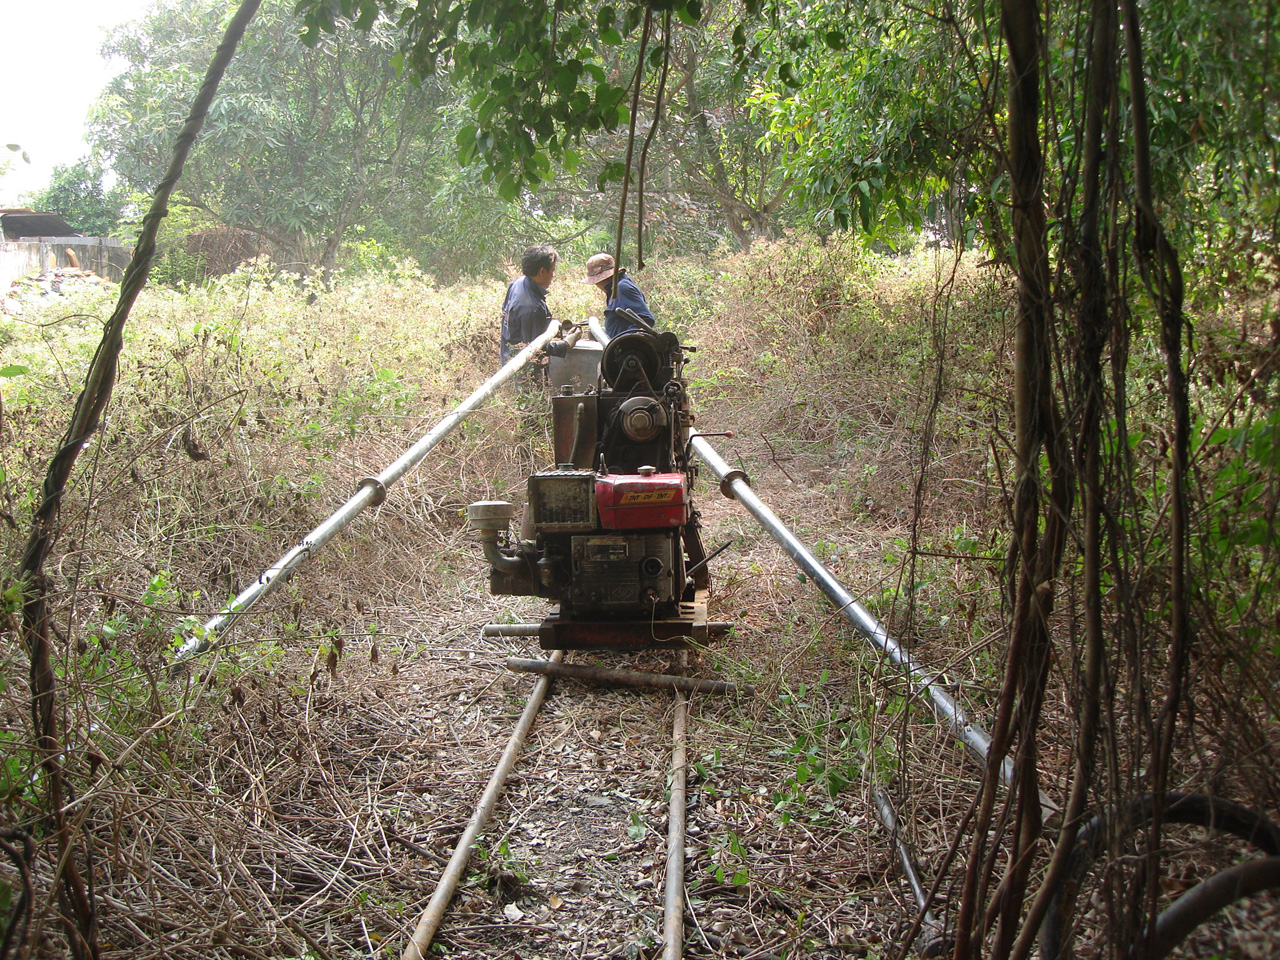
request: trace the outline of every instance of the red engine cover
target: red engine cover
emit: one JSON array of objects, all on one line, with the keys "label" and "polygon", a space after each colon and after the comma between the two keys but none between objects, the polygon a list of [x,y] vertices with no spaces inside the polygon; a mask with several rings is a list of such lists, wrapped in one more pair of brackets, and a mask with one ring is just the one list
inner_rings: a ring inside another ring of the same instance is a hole
[{"label": "red engine cover", "polygon": [[596,494],[601,526],[609,530],[668,528],[683,525],[688,519],[690,506],[683,473],[656,473],[651,475],[620,474],[597,477]]}]

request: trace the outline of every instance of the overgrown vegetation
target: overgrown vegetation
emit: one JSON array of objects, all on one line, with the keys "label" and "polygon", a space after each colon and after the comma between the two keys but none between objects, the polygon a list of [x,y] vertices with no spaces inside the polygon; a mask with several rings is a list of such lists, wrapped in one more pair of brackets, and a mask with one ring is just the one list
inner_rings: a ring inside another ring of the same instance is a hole
[{"label": "overgrown vegetation", "polygon": [[[460,433],[401,503],[362,523],[315,571],[328,592],[284,597],[256,622],[262,630],[187,687],[173,688],[160,670],[176,617],[229,594],[315,520],[334,479],[372,474],[399,427],[455,400],[490,367],[494,288],[443,292],[398,258],[431,253],[436,280],[485,271],[535,235],[595,249],[636,223],[635,273],[649,250],[707,252],[722,231],[748,254],[667,262],[641,277],[667,325],[703,346],[694,375],[702,422],[736,430],[734,451],[794,512],[799,533],[992,724],[992,748],[980,776],[947,755],[947,791],[930,793],[918,749],[947,753],[908,689],[842,636],[789,568],[766,560],[762,538],[708,509],[711,536],[739,541],[720,599],[745,624],[718,661],[781,697],[723,717],[702,778],[733,777],[723,758],[773,757],[765,780],[721,789],[704,870],[714,897],[741,891],[762,952],[841,950],[841,933],[809,918],[793,876],[763,867],[762,823],[842,837],[851,783],[891,787],[916,814],[918,847],[930,853],[956,960],[1024,960],[1051,926],[1106,956],[1163,957],[1161,912],[1180,885],[1229,863],[1228,853],[1177,852],[1166,796],[1190,791],[1276,813],[1278,367],[1275,4],[1238,0],[1213,11],[1124,1],[1050,10],[1026,1],[917,8],[890,3],[623,4],[306,0],[304,51],[281,8],[267,7],[257,53],[233,79],[225,123],[186,195],[210,241],[177,252],[161,272],[182,290],[153,298],[110,423],[67,439],[54,464],[88,453],[74,491],[33,485],[96,340],[76,319],[37,321],[3,370],[6,412],[25,442],[6,449],[4,496],[11,529],[60,534],[61,556],[3,594],[63,645],[58,678],[75,694],[56,700],[47,643],[32,657],[31,732],[11,691],[9,791],[16,931],[42,934],[26,863],[54,864],[92,954],[88,889],[98,842],[120,855],[125,808],[169,808],[175,755],[200,764],[197,793],[226,776],[251,796],[273,773],[218,736],[209,693],[230,680],[228,716],[253,701],[268,741],[300,722],[314,737],[293,759],[328,786],[333,823],[356,823],[373,751],[342,767],[357,789],[334,792],[309,719],[316,690],[333,685],[353,641],[377,663],[387,610],[406,581],[457,607],[458,507],[468,498],[512,491],[546,453],[526,396]],[[125,122],[100,125],[101,143],[144,180],[164,165],[164,130],[139,122],[179,103],[217,11],[194,2],[157,11],[139,34],[116,37],[134,69],[113,88]],[[231,256],[245,232],[267,239],[303,273],[319,265],[323,285],[267,270],[204,286],[213,252]],[[291,918],[323,904],[333,834],[308,824]],[[260,883],[295,836],[270,832],[258,849],[258,912],[279,909]],[[1078,874],[1081,826],[1110,810],[1136,813],[1105,820],[1091,872]],[[160,830],[134,846],[188,865],[195,849]],[[501,840],[491,860],[525,887],[536,863]],[[244,693],[241,652],[280,683],[273,693]],[[808,219],[823,232],[762,248],[756,240]],[[254,911],[236,906],[237,938],[255,937]],[[431,561],[405,542],[410,530],[431,531]],[[631,206],[581,192],[620,183]],[[68,741],[45,736],[63,699]],[[853,226],[875,240],[875,256],[840,232]],[[891,260],[929,236],[946,248]],[[316,602],[357,612],[304,620]],[[291,779],[290,803],[310,800],[306,777]],[[634,954],[653,947],[652,931],[635,925]],[[84,818],[110,809],[110,839]],[[651,145],[665,162],[640,186]],[[722,929],[700,943],[729,955]],[[562,308],[585,308],[580,287]]]},{"label": "overgrown vegetation", "polygon": [[[113,404],[62,507],[63,532],[48,566],[66,736],[65,765],[97,864],[98,908],[108,950],[142,956],[146,938],[162,936],[165,956],[209,955],[208,930],[261,949],[303,949],[307,936],[360,944],[359,922],[396,944],[415,893],[381,874],[338,864],[349,838],[332,827],[360,808],[378,763],[401,756],[414,707],[364,699],[377,684],[420,685],[434,655],[510,609],[482,595],[480,567],[459,513],[473,499],[520,498],[526,471],[547,460],[546,439],[509,395],[477,414],[427,462],[234,632],[231,645],[182,683],[164,672],[177,628],[210,615],[489,373],[495,365],[497,283],[440,288],[412,268],[351,276],[326,289],[259,264],[185,293],[153,287],[138,301]],[[791,242],[725,260],[669,262],[640,276],[662,323],[700,347],[691,368],[700,427],[737,433],[721,445],[833,569],[926,662],[942,667],[978,720],[987,718],[1001,679],[1007,544],[996,533],[1010,504],[1011,284],[1002,270],[938,251],[887,259],[848,243]],[[888,786],[908,815],[930,870],[941,869],[965,797],[936,797],[934,756],[946,753],[955,790],[974,776],[908,689],[835,620],[765,537],[704,488],[712,544],[735,541],[717,567],[717,616],[740,624],[718,662],[781,699],[749,723],[707,716],[698,744],[708,791],[733,783],[733,803],[709,792],[701,896],[750,903],[756,883],[786,891],[799,874],[775,872],[750,825],[764,815],[797,840],[847,831],[867,779]],[[1275,303],[1265,294],[1201,319],[1195,366],[1194,566],[1200,638],[1192,720],[1182,738],[1170,785],[1225,793],[1259,809],[1275,809],[1276,570]],[[13,571],[37,494],[35,483],[94,348],[110,295],[104,292],[5,318],[3,482],[6,570]],[[6,578],[5,824],[46,847],[38,814],[43,788],[31,748],[23,652],[13,639],[18,585]],[[1126,440],[1136,503],[1153,516],[1165,510],[1159,345],[1139,334],[1129,351],[1135,389]],[[1042,749],[1047,790],[1066,776],[1076,655],[1071,645],[1053,667]],[[216,918],[227,895],[209,883],[234,864],[341,878],[323,891],[300,880],[241,902],[228,926]],[[809,956],[848,933],[778,914],[778,935]],[[591,289],[568,281],[552,288],[551,304],[564,317],[599,309]],[[1144,584],[1164,577],[1161,540],[1141,543]],[[31,864],[38,902],[45,902],[55,862],[39,852]],[[1082,571],[1068,550],[1060,591],[1074,596]],[[422,815],[405,799],[394,801],[409,836]],[[63,935],[48,911],[32,920],[48,938]],[[1063,609],[1063,636],[1076,637],[1076,611]],[[932,410],[932,440],[924,460],[919,437]],[[291,911],[294,926],[274,927],[270,911]],[[306,829],[284,826],[321,803]],[[346,719],[330,726],[322,702]],[[336,908],[340,930],[321,933]],[[6,871],[15,902],[23,883]]]}]

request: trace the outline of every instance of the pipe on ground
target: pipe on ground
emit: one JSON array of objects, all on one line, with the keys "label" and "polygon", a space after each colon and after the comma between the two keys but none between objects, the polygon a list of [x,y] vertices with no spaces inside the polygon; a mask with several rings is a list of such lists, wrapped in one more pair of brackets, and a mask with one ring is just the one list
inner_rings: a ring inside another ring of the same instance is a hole
[{"label": "pipe on ground", "polygon": [[[737,500],[783,548],[796,563],[818,586],[840,615],[853,625],[876,649],[904,671],[916,685],[936,714],[977,758],[985,762],[991,743],[990,736],[980,727],[970,722],[961,706],[936,681],[935,675],[921,667],[868,611],[864,608],[817,558],[779,519],[751,488],[744,471],[730,468],[703,436],[694,433],[690,440],[691,447],[719,479],[721,492],[728,498]],[[1002,776],[1007,784],[1012,780],[1012,761],[1007,757],[1002,767]]]},{"label": "pipe on ground", "polygon": [[[674,693],[673,746],[671,765],[664,906],[663,960],[681,960],[683,948],[684,880],[686,829],[687,783],[687,736],[688,696],[678,688]],[[681,670],[687,666],[687,651],[681,651],[679,662]]]},{"label": "pipe on ground", "polygon": [[[536,637],[540,636],[541,623],[501,624],[489,623],[482,628],[482,635],[487,638],[512,637]],[[708,621],[707,626],[708,636],[723,636],[735,627],[734,621]]]},{"label": "pipe on ground", "polygon": [[[526,706],[473,814],[464,830],[428,904],[424,910],[402,954],[402,960],[425,960],[427,952],[455,891],[463,876],[471,854],[471,847],[492,814],[506,779],[518,759],[550,684],[550,676],[540,676]],[[551,660],[558,663],[564,658],[564,651],[556,650]]]}]

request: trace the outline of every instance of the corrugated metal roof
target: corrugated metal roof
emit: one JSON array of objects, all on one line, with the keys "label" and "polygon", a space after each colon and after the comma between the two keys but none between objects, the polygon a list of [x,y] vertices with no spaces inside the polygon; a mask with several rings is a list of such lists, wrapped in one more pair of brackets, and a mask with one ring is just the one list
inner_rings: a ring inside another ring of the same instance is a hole
[{"label": "corrugated metal roof", "polygon": [[61,215],[53,213],[0,213],[0,225],[5,239],[11,240],[40,237],[59,237],[80,236],[81,234],[69,225]]}]

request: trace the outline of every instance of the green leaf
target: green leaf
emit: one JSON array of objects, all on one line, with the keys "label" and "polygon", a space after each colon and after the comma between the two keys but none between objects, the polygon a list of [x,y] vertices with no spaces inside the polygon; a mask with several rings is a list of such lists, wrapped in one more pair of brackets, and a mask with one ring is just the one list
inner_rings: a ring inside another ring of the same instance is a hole
[{"label": "green leaf", "polygon": [[676,16],[687,26],[696,26],[701,18],[702,10],[701,0],[687,0],[686,3],[678,4],[675,9]]},{"label": "green leaf", "polygon": [[12,364],[0,369],[0,377],[10,378],[24,375],[30,372],[28,367],[22,365]]},{"label": "green leaf", "polygon": [[621,34],[614,27],[608,27],[600,31],[600,39],[603,44],[615,46],[621,45],[623,41]]},{"label": "green leaf", "polygon": [[558,93],[563,97],[569,97],[575,90],[582,71],[582,65],[580,61],[572,60],[560,66],[555,75],[555,86]]},{"label": "green leaf", "polygon": [[360,12],[353,25],[357,29],[363,31],[368,31],[372,26],[377,17],[379,10],[378,4],[372,0],[361,0],[360,5]]},{"label": "green leaf", "polygon": [[621,180],[625,171],[625,165],[620,162],[611,162],[605,164],[601,169],[597,179],[597,190],[604,191],[608,183]]},{"label": "green leaf", "polygon": [[469,164],[474,157],[477,144],[477,129],[473,126],[464,126],[458,132],[455,137],[458,148],[458,162],[464,166]]},{"label": "green leaf", "polygon": [[520,186],[516,179],[509,173],[502,177],[498,184],[498,192],[500,197],[505,200],[511,202],[516,200],[519,194]]}]

